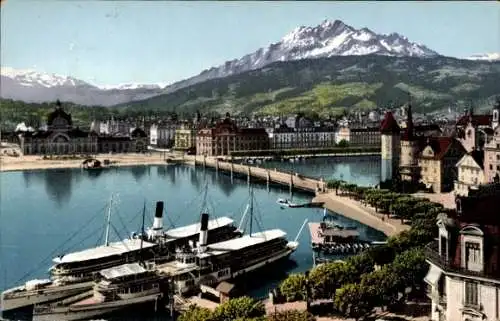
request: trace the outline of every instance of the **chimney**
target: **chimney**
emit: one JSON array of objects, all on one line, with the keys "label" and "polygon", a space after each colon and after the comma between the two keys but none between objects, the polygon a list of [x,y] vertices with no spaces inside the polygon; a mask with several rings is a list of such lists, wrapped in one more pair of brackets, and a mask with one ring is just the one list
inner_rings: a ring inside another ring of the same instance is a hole
[{"label": "chimney", "polygon": [[154,231],[158,231],[162,230],[163,226],[163,222],[162,219],[164,207],[164,202],[162,201],[158,201],[156,204],[156,210],[153,225],[153,229]]},{"label": "chimney", "polygon": [[201,225],[199,237],[199,246],[202,247],[206,246],[207,245],[208,229],[208,223],[209,215],[206,213],[202,213],[201,216]]}]

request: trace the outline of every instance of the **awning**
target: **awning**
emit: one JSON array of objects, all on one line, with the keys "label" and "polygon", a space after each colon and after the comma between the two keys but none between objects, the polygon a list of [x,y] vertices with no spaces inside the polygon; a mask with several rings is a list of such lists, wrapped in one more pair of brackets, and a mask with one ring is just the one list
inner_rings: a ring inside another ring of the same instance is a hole
[{"label": "awning", "polygon": [[425,282],[434,287],[436,287],[439,280],[441,276],[442,272],[442,270],[435,266],[431,264],[428,272],[424,279]]}]

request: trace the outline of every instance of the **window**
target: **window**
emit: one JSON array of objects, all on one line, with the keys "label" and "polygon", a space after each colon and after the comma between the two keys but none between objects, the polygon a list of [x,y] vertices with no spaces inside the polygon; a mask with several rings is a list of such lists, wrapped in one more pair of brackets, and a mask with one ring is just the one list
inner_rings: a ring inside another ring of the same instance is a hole
[{"label": "window", "polygon": [[480,255],[480,246],[478,243],[474,242],[466,242],[465,245],[465,252],[467,263],[468,264],[472,263],[474,264],[478,264],[481,262]]},{"label": "window", "polygon": [[441,251],[440,255],[441,257],[446,259],[447,257],[447,238],[445,236],[441,236],[440,239]]},{"label": "window", "polygon": [[478,284],[474,282],[465,281],[465,297],[464,304],[466,305],[473,306],[477,306],[478,304]]}]

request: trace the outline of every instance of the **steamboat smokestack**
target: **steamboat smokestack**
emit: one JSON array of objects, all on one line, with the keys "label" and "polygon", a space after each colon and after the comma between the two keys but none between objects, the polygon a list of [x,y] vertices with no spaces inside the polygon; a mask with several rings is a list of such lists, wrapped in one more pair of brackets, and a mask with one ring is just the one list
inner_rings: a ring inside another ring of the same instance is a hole
[{"label": "steamboat smokestack", "polygon": [[164,206],[164,202],[162,201],[158,201],[156,204],[156,210],[153,225],[153,229],[154,231],[158,231],[162,230],[163,226],[163,219],[162,221]]},{"label": "steamboat smokestack", "polygon": [[208,225],[209,215],[206,213],[202,213],[201,216],[201,225],[199,237],[199,246],[202,247],[206,246],[207,245],[208,229]]}]

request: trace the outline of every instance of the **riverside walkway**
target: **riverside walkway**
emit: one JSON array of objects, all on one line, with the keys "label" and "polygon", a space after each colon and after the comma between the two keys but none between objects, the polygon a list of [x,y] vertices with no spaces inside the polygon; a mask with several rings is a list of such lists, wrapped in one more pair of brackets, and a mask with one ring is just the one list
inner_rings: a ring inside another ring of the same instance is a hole
[{"label": "riverside walkway", "polygon": [[191,161],[194,166],[199,166],[213,168],[217,171],[229,173],[232,176],[237,175],[246,177],[249,182],[252,178],[269,183],[275,183],[287,186],[291,189],[299,189],[305,191],[314,193],[326,190],[326,183],[321,179],[310,177],[294,172],[286,171],[275,169],[263,168],[249,165],[237,164],[230,162],[222,161],[212,157],[197,156]]}]

